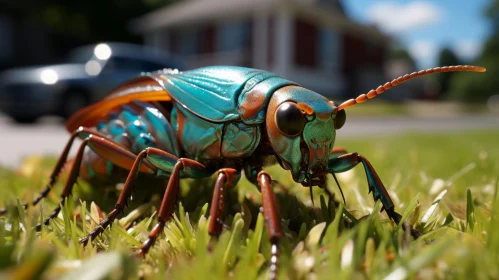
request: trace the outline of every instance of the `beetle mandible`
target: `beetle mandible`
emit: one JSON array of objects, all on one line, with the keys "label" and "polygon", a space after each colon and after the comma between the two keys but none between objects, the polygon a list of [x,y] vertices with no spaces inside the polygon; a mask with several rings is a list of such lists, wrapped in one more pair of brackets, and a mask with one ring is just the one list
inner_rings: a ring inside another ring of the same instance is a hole
[{"label": "beetle mandible", "polygon": [[[366,171],[368,186],[375,200],[381,200],[384,209],[393,222],[400,223],[401,216],[395,211],[393,202],[376,172],[368,160],[358,153],[348,153],[342,148],[333,147],[337,131],[344,125],[346,119],[345,108],[361,103],[407,80],[436,72],[460,71],[483,72],[485,68],[465,65],[435,68],[412,73],[398,78],[364,94],[339,104],[279,76],[262,70],[229,66],[207,67],[185,72],[167,69],[142,75],[119,87],[102,100],[75,113],[66,123],[66,128],[72,134],[51,175],[48,185],[30,205],[35,205],[50,192],[68,158],[69,151],[76,138],[82,139],[61,196],[61,203],[69,196],[80,172],[87,178],[109,176],[113,171],[112,165],[129,170],[126,180],[115,207],[103,221],[81,242],[85,244],[100,234],[123,211],[139,173],[145,173],[168,181],[158,214],[158,222],[138,252],[143,255],[147,253],[172,215],[178,192],[180,178],[202,178],[217,174],[210,212],[209,234],[213,237],[220,235],[226,188],[236,185],[243,171],[250,181],[260,188],[266,227],[272,246],[271,269],[271,278],[275,278],[278,266],[279,240],[282,236],[278,204],[271,186],[272,176],[262,169],[266,157],[274,157],[284,169],[289,170],[294,180],[308,187],[317,186],[324,187],[327,175],[347,171],[361,163]],[[59,205],[43,223],[48,224],[60,211]]]}]

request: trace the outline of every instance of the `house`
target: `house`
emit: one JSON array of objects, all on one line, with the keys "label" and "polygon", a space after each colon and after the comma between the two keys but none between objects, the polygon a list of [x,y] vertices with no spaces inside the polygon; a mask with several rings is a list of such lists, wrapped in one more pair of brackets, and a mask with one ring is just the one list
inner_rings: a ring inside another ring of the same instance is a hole
[{"label": "house", "polygon": [[189,69],[209,65],[234,65],[258,68],[275,72],[308,88],[327,96],[345,98],[363,93],[385,81],[384,68],[390,42],[389,38],[374,27],[362,25],[353,21],[347,17],[339,0],[185,0],[159,9],[131,21],[130,28],[132,32],[143,35],[145,44],[181,56]]}]

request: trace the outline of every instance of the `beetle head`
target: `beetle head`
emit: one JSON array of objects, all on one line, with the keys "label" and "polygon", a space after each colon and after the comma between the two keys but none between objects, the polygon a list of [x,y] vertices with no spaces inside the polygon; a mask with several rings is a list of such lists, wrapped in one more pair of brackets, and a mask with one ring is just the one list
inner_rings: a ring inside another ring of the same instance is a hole
[{"label": "beetle head", "polygon": [[343,125],[345,118],[344,110],[337,114],[337,104],[314,92],[298,86],[286,86],[275,91],[270,100],[267,110],[266,127],[269,141],[282,167],[291,171],[295,182],[306,184],[313,182],[324,182],[327,171],[327,161],[335,140],[335,127],[339,128]]},{"label": "beetle head", "polygon": [[269,141],[282,167],[291,170],[294,180],[305,185],[324,185],[327,172],[327,161],[335,140],[336,130],[342,127],[346,118],[344,109],[372,98],[399,84],[417,77],[440,72],[485,72],[486,68],[469,65],[457,65],[453,66],[438,67],[419,71],[399,77],[354,99],[347,100],[339,105],[314,92],[298,86],[287,86],[280,88],[274,92],[270,100],[267,110],[266,127]]}]

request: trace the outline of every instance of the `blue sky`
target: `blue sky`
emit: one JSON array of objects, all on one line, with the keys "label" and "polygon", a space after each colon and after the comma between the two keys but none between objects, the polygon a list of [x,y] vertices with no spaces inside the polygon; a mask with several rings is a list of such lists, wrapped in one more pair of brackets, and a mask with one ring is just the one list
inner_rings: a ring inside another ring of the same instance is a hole
[{"label": "blue sky", "polygon": [[381,30],[390,35],[412,54],[420,67],[432,67],[437,66],[437,58],[439,51],[442,47],[451,47],[462,59],[471,59],[481,52],[481,48],[491,31],[491,27],[487,19],[484,15],[486,9],[490,4],[492,0],[429,0],[425,1],[413,0],[342,0],[343,4],[347,14],[356,21],[367,24],[376,24]]}]

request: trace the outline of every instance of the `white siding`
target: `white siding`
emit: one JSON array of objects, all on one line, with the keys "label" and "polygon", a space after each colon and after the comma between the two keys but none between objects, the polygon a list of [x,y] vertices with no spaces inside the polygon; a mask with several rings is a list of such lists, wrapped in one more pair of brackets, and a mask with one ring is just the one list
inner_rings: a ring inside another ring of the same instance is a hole
[{"label": "white siding", "polygon": [[341,41],[341,37],[334,29],[330,28],[324,28],[320,30],[319,36],[318,53],[319,64],[324,71],[332,73],[339,71],[341,71],[341,60],[342,54]]},{"label": "white siding", "polygon": [[253,22],[253,26],[252,59],[252,67],[263,69],[268,69],[269,65],[267,64],[268,54],[268,48],[269,42],[268,43],[269,24],[269,13],[265,12],[261,12],[255,14]]},{"label": "white siding", "polygon": [[285,11],[279,11],[275,20],[274,29],[274,33],[271,39],[275,40],[273,46],[274,47],[273,54],[274,58],[274,62],[272,66],[274,72],[279,74],[283,76],[286,76],[288,72],[291,65],[292,59],[292,55],[294,52],[294,47],[292,42],[294,42],[294,35],[293,18],[290,14]]}]

